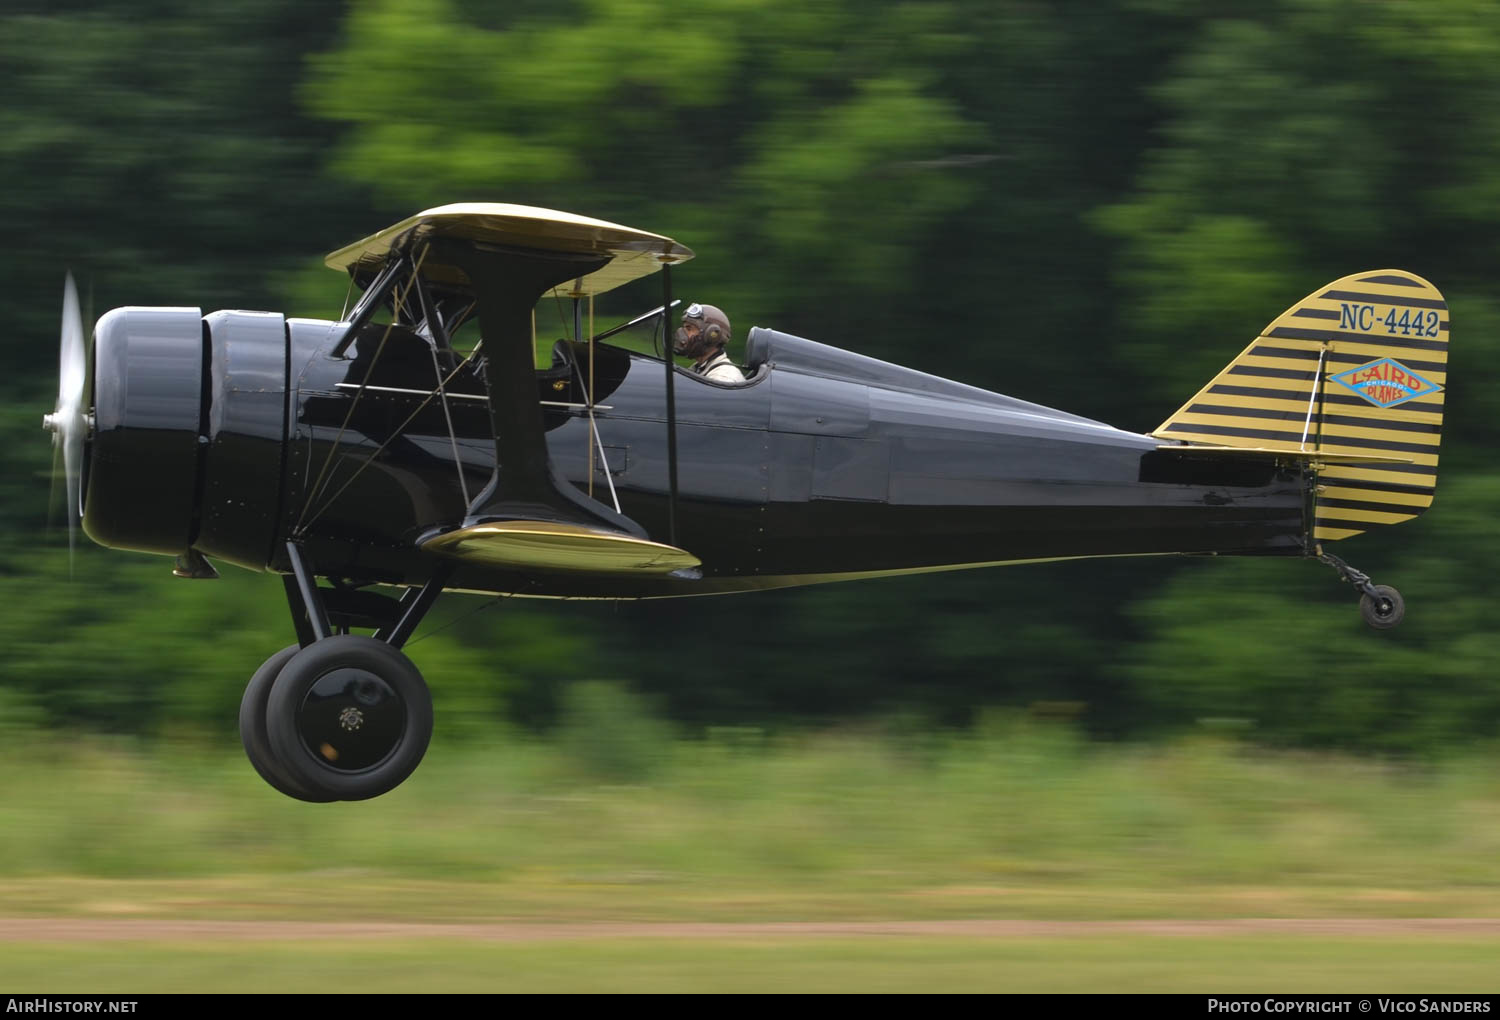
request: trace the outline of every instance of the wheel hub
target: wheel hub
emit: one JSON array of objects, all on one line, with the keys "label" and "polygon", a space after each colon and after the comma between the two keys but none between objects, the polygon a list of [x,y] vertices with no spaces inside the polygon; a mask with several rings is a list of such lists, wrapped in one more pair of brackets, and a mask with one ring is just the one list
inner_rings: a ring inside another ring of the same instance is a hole
[{"label": "wheel hub", "polygon": [[325,673],[314,683],[301,704],[297,719],[298,732],[308,750],[330,767],[339,771],[356,772],[378,765],[396,749],[407,723],[407,710],[403,700],[393,687],[374,673],[354,668],[338,668]]}]

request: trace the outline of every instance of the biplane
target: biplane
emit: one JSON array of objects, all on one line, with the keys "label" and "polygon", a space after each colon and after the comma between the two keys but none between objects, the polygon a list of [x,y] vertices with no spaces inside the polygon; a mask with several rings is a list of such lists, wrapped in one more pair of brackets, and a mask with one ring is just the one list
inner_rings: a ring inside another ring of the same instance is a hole
[{"label": "biplane", "polygon": [[[61,394],[46,423],[63,449],[70,495],[87,534],[102,546],[173,556],[178,577],[217,577],[211,559],[282,575],[298,642],[270,656],[247,683],[238,721],[248,759],[270,786],[301,801],[361,800],[392,790],[421,762],[433,727],[430,693],[402,647],[442,591],[607,599],[699,596],[899,574],[1068,558],[1156,554],[1280,555],[1322,559],[1358,591],[1365,621],[1383,629],[1402,619],[1402,597],[1324,550],[1327,544],[1419,515],[1434,498],[1449,326],[1446,302],[1429,282],[1402,270],[1347,275],[1294,304],[1156,430],[1144,435],[764,327],[748,331],[742,385],[719,385],[685,371],[666,351],[672,272],[694,253],[668,237],[573,214],[515,205],[463,204],[430,209],[326,257],[362,294],[341,321],[286,318],[277,313],[158,307],[117,307],[93,327],[91,374],[75,297],[65,296]],[[595,295],[660,271],[663,301],[638,319],[662,333],[661,354],[632,351],[581,325]],[[533,310],[546,298],[573,302],[574,332],[537,368]],[[459,330],[477,325],[477,342],[454,344]]]}]

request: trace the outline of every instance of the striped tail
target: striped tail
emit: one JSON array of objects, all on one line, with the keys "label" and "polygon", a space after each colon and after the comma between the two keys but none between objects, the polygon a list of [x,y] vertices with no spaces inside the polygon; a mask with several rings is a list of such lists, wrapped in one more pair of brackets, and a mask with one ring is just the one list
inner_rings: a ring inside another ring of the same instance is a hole
[{"label": "striped tail", "polygon": [[1346,276],[1304,298],[1272,322],[1238,357],[1151,435],[1164,440],[1281,455],[1311,462],[1318,478],[1313,536],[1318,541],[1342,540],[1375,526],[1399,523],[1417,516],[1433,502],[1443,411],[1449,327],[1447,304],[1438,290],[1422,278],[1401,270],[1381,270]]}]

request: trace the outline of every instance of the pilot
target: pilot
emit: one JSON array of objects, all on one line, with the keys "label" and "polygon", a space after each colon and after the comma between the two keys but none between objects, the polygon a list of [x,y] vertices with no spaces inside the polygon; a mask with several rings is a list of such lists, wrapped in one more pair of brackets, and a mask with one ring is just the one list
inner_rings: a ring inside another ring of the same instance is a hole
[{"label": "pilot", "polygon": [[684,311],[682,324],[675,333],[673,349],[676,354],[694,359],[693,372],[712,382],[724,384],[739,384],[745,381],[742,371],[732,363],[723,350],[731,335],[730,322],[725,314],[716,306],[694,303]]}]

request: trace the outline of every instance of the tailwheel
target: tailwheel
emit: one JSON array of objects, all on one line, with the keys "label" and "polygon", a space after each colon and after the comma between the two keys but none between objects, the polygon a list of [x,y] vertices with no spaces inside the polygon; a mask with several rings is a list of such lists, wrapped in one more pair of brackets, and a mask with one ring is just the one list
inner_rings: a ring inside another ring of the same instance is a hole
[{"label": "tailwheel", "polygon": [[1402,621],[1405,611],[1403,598],[1395,587],[1384,585],[1373,585],[1373,591],[1362,594],[1360,602],[1361,615],[1368,625],[1377,629],[1391,629]]},{"label": "tailwheel", "polygon": [[266,726],[275,762],[297,783],[328,799],[363,800],[384,794],[404,781],[421,761],[431,737],[433,718],[430,694],[417,668],[398,648],[374,638],[358,635],[336,635],[316,642],[291,655],[272,683],[266,710]]},{"label": "tailwheel", "polygon": [[1404,600],[1398,590],[1391,586],[1374,584],[1369,576],[1347,564],[1339,557],[1320,551],[1317,558],[1337,571],[1341,578],[1361,592],[1360,607],[1362,617],[1367,625],[1376,629],[1389,629],[1398,625],[1404,618]]},{"label": "tailwheel", "polygon": [[271,746],[267,728],[267,706],[272,685],[284,667],[300,650],[299,645],[292,645],[274,654],[259,667],[247,684],[239,711],[239,732],[248,759],[261,778],[274,789],[291,798],[312,803],[328,802],[337,799],[330,795],[316,793],[291,777],[285,767],[280,764]]}]

